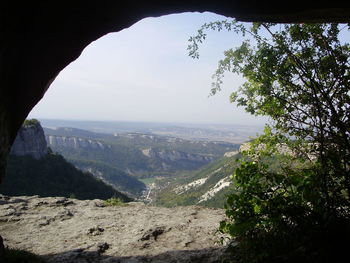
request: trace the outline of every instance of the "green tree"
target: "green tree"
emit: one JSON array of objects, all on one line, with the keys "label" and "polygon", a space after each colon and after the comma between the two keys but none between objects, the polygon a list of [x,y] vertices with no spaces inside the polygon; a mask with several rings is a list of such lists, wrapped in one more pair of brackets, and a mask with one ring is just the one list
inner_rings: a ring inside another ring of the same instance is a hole
[{"label": "green tree", "polygon": [[36,119],[26,119],[23,124],[23,126],[32,126],[40,124],[40,122]]},{"label": "green tree", "polygon": [[[349,32],[349,26],[336,24],[287,24],[283,25],[259,23],[250,26],[234,21],[221,21],[203,25],[196,36],[190,38],[190,56],[198,58],[198,44],[204,40],[208,29],[219,30],[226,29],[242,35],[244,39],[239,47],[225,51],[225,57],[221,60],[215,73],[211,95],[220,90],[225,72],[240,74],[246,79],[243,85],[231,95],[231,101],[243,106],[250,114],[270,116],[271,126],[266,129],[266,133],[251,144],[233,178],[236,190],[227,198],[226,213],[230,220],[221,223],[220,231],[229,233],[240,240],[240,261],[259,262],[285,255],[292,250],[302,258],[325,259],[336,248],[341,252],[349,248],[350,242],[348,237],[346,243],[340,242],[342,238],[349,236],[350,200],[350,45],[341,39],[341,35]],[[282,148],[288,149],[283,153]]]}]

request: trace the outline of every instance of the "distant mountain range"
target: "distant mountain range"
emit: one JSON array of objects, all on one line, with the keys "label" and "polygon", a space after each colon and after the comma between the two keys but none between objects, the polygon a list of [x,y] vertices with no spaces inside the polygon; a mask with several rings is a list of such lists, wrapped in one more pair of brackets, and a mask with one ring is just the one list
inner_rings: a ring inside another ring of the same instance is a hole
[{"label": "distant mountain range", "polygon": [[227,152],[233,151],[238,149],[240,145],[226,142],[214,142],[189,140],[168,136],[163,136],[146,133],[133,133],[107,134],[91,132],[84,130],[73,128],[66,128],[63,127],[55,129],[45,128],[46,139],[52,150],[60,153],[73,163],[79,167],[84,163],[84,169],[88,169],[88,163],[90,163],[92,170],[98,170],[94,163],[104,164],[128,174],[142,178],[157,176],[172,176],[180,171],[193,170],[197,169],[221,157]]},{"label": "distant mountain range", "polygon": [[171,136],[174,137],[191,140],[212,141],[223,141],[240,144],[248,140],[252,136],[263,131],[263,125],[237,125],[209,124],[194,124],[172,123],[133,122],[123,121],[93,121],[71,120],[40,119],[40,120],[44,127],[52,128],[67,127],[77,128],[98,133],[116,134],[123,133],[139,133]]}]

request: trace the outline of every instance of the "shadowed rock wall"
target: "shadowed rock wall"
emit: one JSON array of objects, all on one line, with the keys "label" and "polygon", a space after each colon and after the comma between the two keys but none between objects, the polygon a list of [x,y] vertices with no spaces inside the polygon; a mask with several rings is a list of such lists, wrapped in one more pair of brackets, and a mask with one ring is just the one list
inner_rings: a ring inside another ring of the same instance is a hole
[{"label": "shadowed rock wall", "polygon": [[39,122],[28,125],[23,125],[20,129],[12,146],[11,150],[11,154],[19,156],[29,155],[35,158],[35,159],[39,159],[45,156],[48,152],[47,144],[46,141],[44,131]]}]

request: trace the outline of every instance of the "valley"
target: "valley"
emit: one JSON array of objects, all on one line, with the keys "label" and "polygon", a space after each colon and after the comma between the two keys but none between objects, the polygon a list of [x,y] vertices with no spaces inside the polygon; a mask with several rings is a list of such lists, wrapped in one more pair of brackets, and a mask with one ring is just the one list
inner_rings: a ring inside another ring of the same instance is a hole
[{"label": "valley", "polygon": [[[166,133],[171,132],[171,126],[157,127],[158,134],[150,133],[151,129],[155,130],[154,125],[147,129],[144,124],[132,128],[128,126],[129,130],[124,126],[110,134],[100,132],[96,132],[96,128],[89,130],[71,127],[44,127],[46,141],[52,151],[61,154],[70,162],[80,169],[91,173],[96,177],[113,186],[119,191],[148,204],[164,206],[189,205],[198,203],[187,200],[187,195],[191,195],[192,186],[181,192],[174,192],[174,188],[198,179],[199,174],[205,174],[209,167],[224,163],[239,151],[240,144],[222,140],[216,140],[190,139],[195,128],[187,129],[187,136],[177,137],[158,133],[161,129]],[[210,179],[200,188],[212,188],[223,178],[219,176],[213,177],[206,175]],[[207,131],[218,136],[218,131],[206,126]],[[186,128],[174,129],[176,135],[181,131],[184,136]],[[202,201],[203,205],[207,204],[211,196]],[[177,204],[174,200],[185,198]],[[171,198],[171,193],[175,194],[176,198]],[[221,190],[214,193],[216,196]]]},{"label": "valley", "polygon": [[241,144],[231,142],[187,139],[164,135],[131,131],[123,133],[100,133],[79,128],[65,127],[50,128],[41,126],[40,121],[33,119],[24,123],[17,136],[9,158],[7,175],[0,189],[0,205],[3,211],[0,215],[1,231],[5,242],[12,248],[28,250],[51,262],[75,262],[77,257],[86,260],[91,259],[95,262],[103,262],[110,259],[120,262],[164,262],[165,257],[184,262],[216,262],[225,255],[225,245],[221,242],[228,236],[217,233],[218,222],[224,220],[225,214],[223,208],[226,194],[231,191],[231,177],[236,167],[236,160],[240,155]]},{"label": "valley", "polygon": [[[93,176],[97,184],[105,184],[109,189],[105,195],[98,195],[102,200],[112,196],[112,192],[126,201],[127,197],[151,205],[169,207],[196,205],[222,208],[225,200],[225,195],[231,191],[231,177],[236,166],[235,160],[240,156],[239,149],[242,143],[233,143],[225,136],[239,134],[242,127],[224,132],[222,126],[176,126],[168,124],[162,124],[128,123],[101,123],[82,122],[81,127],[69,127],[70,123],[74,126],[80,122],[58,122],[63,127],[41,127],[41,122],[34,120],[28,120],[17,140],[12,150],[13,155],[9,161],[9,178],[7,183],[7,190],[3,190],[4,194],[18,194],[22,195],[39,194],[45,196],[54,196],[48,193],[55,192],[52,187],[47,191],[42,186],[41,180],[47,180],[47,186],[52,185],[49,181],[59,180],[55,183],[61,185],[62,196],[68,197],[83,196],[80,189],[84,186],[73,189],[68,182],[71,175],[78,173],[85,174],[86,179]],[[16,190],[15,184],[28,181],[28,176],[36,181],[31,189],[25,184]],[[214,137],[219,140],[208,139]],[[197,137],[202,134],[202,138]],[[74,179],[80,181],[84,179]]]}]

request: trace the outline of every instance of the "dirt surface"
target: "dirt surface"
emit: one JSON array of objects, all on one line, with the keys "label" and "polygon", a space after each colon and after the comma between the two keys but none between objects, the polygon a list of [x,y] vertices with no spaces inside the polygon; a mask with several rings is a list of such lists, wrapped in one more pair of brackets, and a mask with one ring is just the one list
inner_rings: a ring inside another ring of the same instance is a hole
[{"label": "dirt surface", "polygon": [[218,241],[221,236],[215,235],[219,222],[225,218],[224,211],[220,209],[210,209],[197,206],[169,208],[147,206],[142,203],[130,203],[124,206],[105,207],[102,200],[80,200],[57,197],[44,198],[32,197],[10,197],[0,196],[0,233],[3,237],[5,245],[12,248],[24,249],[42,256],[49,262],[77,262],[81,263],[98,262],[110,263],[141,262],[219,262],[224,248]]}]

